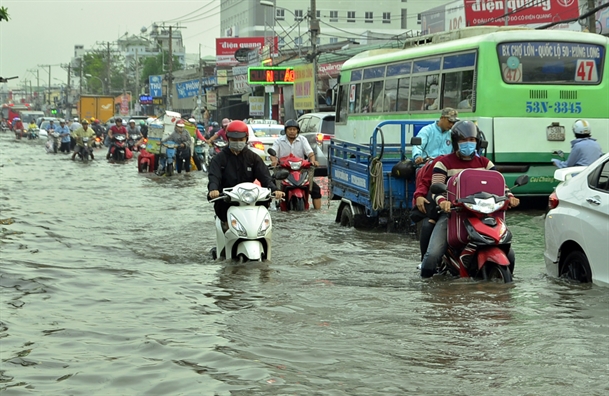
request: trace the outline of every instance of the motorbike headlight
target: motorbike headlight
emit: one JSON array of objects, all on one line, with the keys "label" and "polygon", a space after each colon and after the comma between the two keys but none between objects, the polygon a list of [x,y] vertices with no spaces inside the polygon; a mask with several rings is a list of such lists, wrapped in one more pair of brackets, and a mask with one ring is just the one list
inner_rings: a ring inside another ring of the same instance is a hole
[{"label": "motorbike headlight", "polygon": [[236,231],[239,236],[247,236],[247,233],[245,229],[241,223],[239,222],[235,216],[231,214],[230,217],[230,224],[232,228]]},{"label": "motorbike headlight", "polygon": [[240,201],[241,200],[247,204],[251,204],[255,202],[258,198],[258,193],[257,189],[249,189],[239,188],[238,193],[240,197]]},{"label": "motorbike headlight", "polygon": [[475,198],[475,204],[468,203],[464,203],[464,206],[470,210],[475,212],[487,214],[492,213],[498,210],[503,206],[503,202],[499,203],[495,202],[494,198],[489,198],[485,199]]},{"label": "motorbike headlight", "polygon": [[290,167],[293,170],[298,170],[300,169],[302,165],[302,161],[299,161],[295,162],[289,161]]},{"label": "motorbike headlight", "polygon": [[267,231],[271,225],[271,221],[270,214],[267,213],[264,218],[259,228],[258,233],[257,232],[258,237],[264,236],[264,235]]}]

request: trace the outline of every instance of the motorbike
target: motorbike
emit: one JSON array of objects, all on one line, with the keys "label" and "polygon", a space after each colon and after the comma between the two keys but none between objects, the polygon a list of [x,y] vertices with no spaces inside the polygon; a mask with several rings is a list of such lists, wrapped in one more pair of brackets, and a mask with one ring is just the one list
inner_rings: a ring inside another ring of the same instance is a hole
[{"label": "motorbike", "polygon": [[14,129],[15,137],[17,139],[23,139],[21,138],[28,135],[21,129]]},{"label": "motorbike", "polygon": [[88,137],[83,137],[82,140],[82,147],[78,146],[75,146],[80,149],[77,151],[77,155],[81,160],[86,162],[93,158],[92,149],[90,145],[90,138]]},{"label": "motorbike", "polygon": [[127,140],[127,146],[130,150],[135,151],[137,151],[139,148],[135,145],[138,141],[140,139],[140,135],[136,134],[130,134]]},{"label": "motorbike", "polygon": [[47,152],[51,153],[57,153],[60,147],[61,143],[61,137],[60,133],[53,130],[50,130],[48,133],[47,143],[46,144],[46,148]]},{"label": "motorbike", "polygon": [[91,143],[91,147],[94,148],[101,148],[103,145],[103,138],[98,136],[94,137],[92,142]]},{"label": "motorbike", "polygon": [[201,170],[207,173],[208,169],[208,165],[206,157],[209,155],[206,149],[206,145],[205,141],[201,140],[196,140],[194,148],[194,155],[196,158],[198,163],[197,165],[198,167],[200,163],[200,170]]},{"label": "motorbike", "polygon": [[168,141],[161,143],[162,148],[163,148],[159,162],[159,167],[158,174],[160,175],[164,174],[168,176],[172,176],[175,170],[176,152],[178,145],[173,141]]},{"label": "motorbike", "polygon": [[219,139],[215,139],[217,140],[214,140],[211,147],[209,147],[207,155],[205,157],[205,161],[203,166],[207,169],[209,169],[209,166],[213,157],[220,152],[223,148],[227,146],[227,142],[224,142],[226,141]]},{"label": "motorbike", "polygon": [[32,140],[40,138],[39,137],[39,129],[37,128],[29,128],[27,132],[27,136],[28,140]]},{"label": "motorbike", "polygon": [[108,154],[108,159],[112,159],[115,161],[125,161],[126,157],[126,140],[125,136],[121,134],[116,134],[118,135],[113,136],[111,144],[110,152]]},{"label": "motorbike", "polygon": [[4,120],[3,119],[0,123],[0,128],[3,132],[7,130],[10,130],[10,126],[9,123]]},{"label": "motorbike", "polygon": [[[314,169],[309,161],[290,154],[289,156],[280,158],[274,176],[276,180],[281,180],[281,184],[280,188],[285,194],[285,200],[282,200],[279,205],[281,211],[303,211],[309,209],[309,200],[310,190],[313,184],[312,179]],[[272,148],[268,151],[271,156],[276,156],[276,152]]]},{"label": "motorbike", "polygon": [[155,168],[155,158],[154,154],[150,153],[146,150],[146,144],[142,144],[140,147],[138,159],[138,173],[145,173],[154,172]]},{"label": "motorbike", "polygon": [[271,201],[271,190],[257,185],[253,183],[245,182],[230,188],[225,188],[219,197],[209,201],[212,202],[223,200],[232,204],[227,211],[228,224],[223,227],[221,220],[217,216],[215,221],[216,229],[216,247],[211,250],[213,259],[223,257],[227,260],[243,262],[271,260],[271,254],[272,220],[266,206],[257,203]]},{"label": "motorbike", "polygon": [[[508,284],[512,281],[513,267],[509,259],[512,235],[505,222],[505,213],[509,205],[509,198],[504,194],[505,182],[500,172],[474,169],[466,169],[448,180],[448,187],[444,184],[433,184],[430,191],[434,194],[448,193],[448,198],[451,202],[451,211],[449,215],[447,231],[448,248],[438,269],[438,273],[449,273],[454,276],[465,277],[483,280],[501,281]],[[465,178],[472,178],[487,191],[480,191],[480,187],[476,188],[476,192],[462,192],[468,188],[463,188],[459,191],[459,180]],[[516,187],[528,184],[528,175],[521,175],[515,182]]]}]

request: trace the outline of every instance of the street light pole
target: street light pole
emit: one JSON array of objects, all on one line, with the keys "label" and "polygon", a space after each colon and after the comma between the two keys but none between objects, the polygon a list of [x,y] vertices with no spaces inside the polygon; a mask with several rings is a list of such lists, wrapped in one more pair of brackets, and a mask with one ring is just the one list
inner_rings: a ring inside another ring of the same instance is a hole
[{"label": "street light pole", "polygon": [[102,88],[102,92],[105,92],[105,86],[103,81],[100,77],[94,76],[90,74],[85,74],[84,76],[88,78],[95,78],[99,80]]},{"label": "street light pole", "polygon": [[314,103],[314,112],[319,112],[318,96],[317,87],[318,78],[317,55],[317,37],[319,33],[319,22],[316,15],[316,0],[311,0],[310,13],[311,11],[310,22],[311,41],[312,55],[313,81]]}]

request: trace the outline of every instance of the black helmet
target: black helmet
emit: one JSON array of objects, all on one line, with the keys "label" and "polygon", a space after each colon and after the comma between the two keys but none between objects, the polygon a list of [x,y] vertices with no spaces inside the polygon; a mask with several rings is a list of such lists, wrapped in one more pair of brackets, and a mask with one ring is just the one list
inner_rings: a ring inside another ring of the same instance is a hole
[{"label": "black helmet", "polygon": [[299,134],[300,132],[300,127],[297,121],[293,119],[289,119],[291,120],[287,120],[284,125],[284,135],[286,132],[288,127],[296,127],[298,131]]},{"label": "black helmet", "polygon": [[119,122],[122,123],[122,119],[119,117],[117,117],[114,121],[115,123]]},{"label": "black helmet", "polygon": [[469,138],[473,137],[476,138],[476,150],[478,150],[480,143],[479,131],[477,126],[473,122],[468,120],[459,121],[454,124],[451,130],[451,137],[453,149],[456,153],[459,150],[458,141],[464,138]]},{"label": "black helmet", "polygon": [[401,178],[405,179],[410,180],[415,176],[415,167],[413,161],[408,159],[400,162],[393,166],[391,173],[392,177],[397,178]]}]

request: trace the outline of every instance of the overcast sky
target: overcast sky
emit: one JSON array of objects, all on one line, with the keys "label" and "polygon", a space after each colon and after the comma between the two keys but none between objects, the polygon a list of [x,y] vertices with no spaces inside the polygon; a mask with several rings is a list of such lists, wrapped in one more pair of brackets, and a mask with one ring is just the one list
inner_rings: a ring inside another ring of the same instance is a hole
[{"label": "overcast sky", "polygon": [[[154,23],[166,22],[172,24],[189,17],[193,22],[181,23],[185,28],[182,33],[187,53],[197,54],[201,43],[201,55],[215,55],[215,38],[220,36],[220,0],[40,0],[0,0],[0,6],[8,9],[10,20],[0,22],[0,76],[5,77],[20,76],[19,80],[10,81],[9,86],[23,84],[23,79],[33,80],[32,86],[36,85],[36,73],[28,72],[28,69],[37,69],[39,64],[53,65],[51,73],[53,79],[57,78],[63,82],[67,81],[67,72],[57,65],[69,63],[74,53],[74,45],[81,44],[87,49],[95,47],[97,42],[114,41],[126,32],[139,35],[141,27],[149,28]],[[48,76],[46,69],[40,69],[41,85],[47,86]],[[58,82],[52,79],[52,84]]]}]

